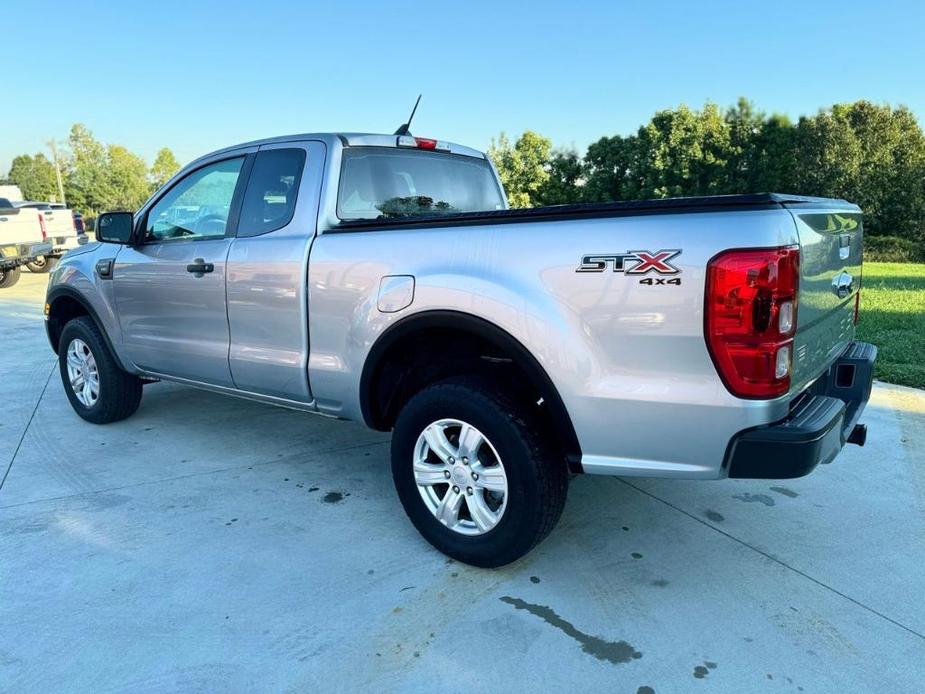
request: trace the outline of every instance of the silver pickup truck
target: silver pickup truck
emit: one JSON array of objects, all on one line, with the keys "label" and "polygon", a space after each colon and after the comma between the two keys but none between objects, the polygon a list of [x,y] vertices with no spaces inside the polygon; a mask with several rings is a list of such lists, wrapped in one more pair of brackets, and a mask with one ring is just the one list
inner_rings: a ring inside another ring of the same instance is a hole
[{"label": "silver pickup truck", "polygon": [[50,277],[46,307],[47,330],[69,401],[82,418],[100,424],[127,418],[139,407],[144,383],[167,380],[309,412],[360,421],[377,430],[392,431],[391,456],[395,488],[412,522],[429,542],[452,557],[479,566],[502,566],[526,553],[553,529],[563,509],[571,473],[708,479],[798,477],[833,459],[846,442],[863,444],[866,429],[857,423],[870,394],[875,347],[855,341],[862,258],[861,210],[844,201],[771,194],[662,200],[510,210],[492,164],[483,153],[451,143],[406,135],[306,134],[247,143],[209,154],[184,168],[135,213],[102,214],[95,243],[68,253]]}]

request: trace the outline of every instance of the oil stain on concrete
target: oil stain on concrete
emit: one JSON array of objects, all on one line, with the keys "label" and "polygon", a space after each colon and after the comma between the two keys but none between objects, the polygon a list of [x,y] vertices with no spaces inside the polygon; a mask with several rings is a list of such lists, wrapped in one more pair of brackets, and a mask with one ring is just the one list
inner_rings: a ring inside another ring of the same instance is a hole
[{"label": "oil stain on concrete", "polygon": [[757,502],[769,507],[775,505],[775,500],[771,497],[765,494],[757,494],[743,493],[745,494],[733,495],[733,498],[748,503],[752,503]]},{"label": "oil stain on concrete", "polygon": [[525,610],[561,631],[581,645],[583,651],[600,660],[609,662],[613,664],[624,664],[640,658],[644,655],[626,641],[610,641],[580,631],[574,625],[560,617],[553,609],[547,606],[529,603],[521,599],[509,596],[504,596],[499,599],[519,610]]},{"label": "oil stain on concrete", "polygon": [[723,522],[725,519],[723,515],[713,510],[707,510],[705,513],[706,518],[714,522]]},{"label": "oil stain on concrete", "polygon": [[699,665],[694,668],[693,675],[694,678],[701,679],[705,678],[709,673],[709,672],[717,667],[717,663],[710,661],[704,661],[703,665]]},{"label": "oil stain on concrete", "polygon": [[791,498],[795,498],[799,496],[797,492],[785,487],[774,486],[769,489],[774,492]]}]

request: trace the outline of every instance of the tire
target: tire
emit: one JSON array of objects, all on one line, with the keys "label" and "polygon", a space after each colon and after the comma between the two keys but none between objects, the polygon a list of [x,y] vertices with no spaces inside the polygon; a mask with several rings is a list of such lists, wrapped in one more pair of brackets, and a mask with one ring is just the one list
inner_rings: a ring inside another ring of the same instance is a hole
[{"label": "tire", "polygon": [[26,266],[32,273],[43,274],[50,272],[58,262],[58,258],[54,256],[42,256],[34,258],[34,260],[26,263]]},{"label": "tire", "polygon": [[[525,555],[553,530],[565,505],[569,476],[565,458],[557,446],[540,433],[539,418],[531,414],[529,404],[519,402],[481,379],[452,379],[429,386],[412,397],[400,412],[394,428],[391,449],[393,481],[407,516],[425,539],[444,554],[467,564],[488,568],[504,566]],[[424,431],[441,431],[448,446],[452,468],[431,448]],[[452,510],[445,522],[436,518],[450,497],[450,491],[457,488],[462,499],[454,526]],[[484,440],[474,455],[481,460],[468,462],[460,456],[474,447],[458,445],[459,438],[477,441],[480,434]],[[499,485],[503,476],[504,495],[479,488],[480,481],[471,482],[473,469],[482,469],[481,484]],[[462,427],[455,431],[454,421],[470,427],[464,435]],[[442,484],[438,481],[441,474],[450,477]],[[478,508],[493,512],[487,516]],[[502,471],[495,470],[500,461]]]},{"label": "tire", "polygon": [[[59,345],[59,369],[66,394],[75,412],[84,419],[95,424],[104,424],[119,421],[130,416],[138,409],[142,394],[142,384],[139,378],[122,370],[118,365],[95,322],[87,316],[81,316],[68,322],[62,332]],[[84,377],[75,380],[80,393],[75,392],[75,386],[69,371],[69,355],[72,359],[71,365],[79,368]],[[94,364],[96,379],[96,398],[92,398],[92,386],[89,392],[79,385],[92,379]],[[80,356],[90,358],[81,362],[79,356],[75,362],[73,350],[79,352]]]},{"label": "tire", "polygon": [[21,269],[17,267],[0,270],[0,288],[8,288],[14,286],[19,281],[21,274]]}]

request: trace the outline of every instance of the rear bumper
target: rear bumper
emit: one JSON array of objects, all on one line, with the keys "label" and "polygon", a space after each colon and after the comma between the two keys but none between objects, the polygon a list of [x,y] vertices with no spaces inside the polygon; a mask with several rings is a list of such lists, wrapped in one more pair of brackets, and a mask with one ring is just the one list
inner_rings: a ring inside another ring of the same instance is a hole
[{"label": "rear bumper", "polygon": [[53,240],[53,254],[61,254],[85,244],[86,240],[81,243],[79,234],[74,236],[55,237]]},{"label": "rear bumper", "polygon": [[822,377],[797,399],[787,419],[772,425],[741,431],[730,440],[724,464],[731,478],[782,479],[800,477],[810,473],[818,464],[831,462],[849,440],[870,396],[877,348],[869,343],[853,342]]},{"label": "rear bumper", "polygon": [[45,241],[46,242],[4,244],[0,245],[0,265],[7,267],[12,267],[17,266],[38,256],[46,255],[51,252],[53,247],[51,242]]}]

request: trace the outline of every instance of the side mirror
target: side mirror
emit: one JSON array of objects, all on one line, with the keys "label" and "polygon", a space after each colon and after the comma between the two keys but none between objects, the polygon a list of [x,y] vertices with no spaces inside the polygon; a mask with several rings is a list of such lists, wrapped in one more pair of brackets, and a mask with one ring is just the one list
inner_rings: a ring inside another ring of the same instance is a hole
[{"label": "side mirror", "polygon": [[99,215],[96,225],[96,240],[103,242],[125,244],[130,243],[133,229],[133,214],[130,212],[107,212]]}]

